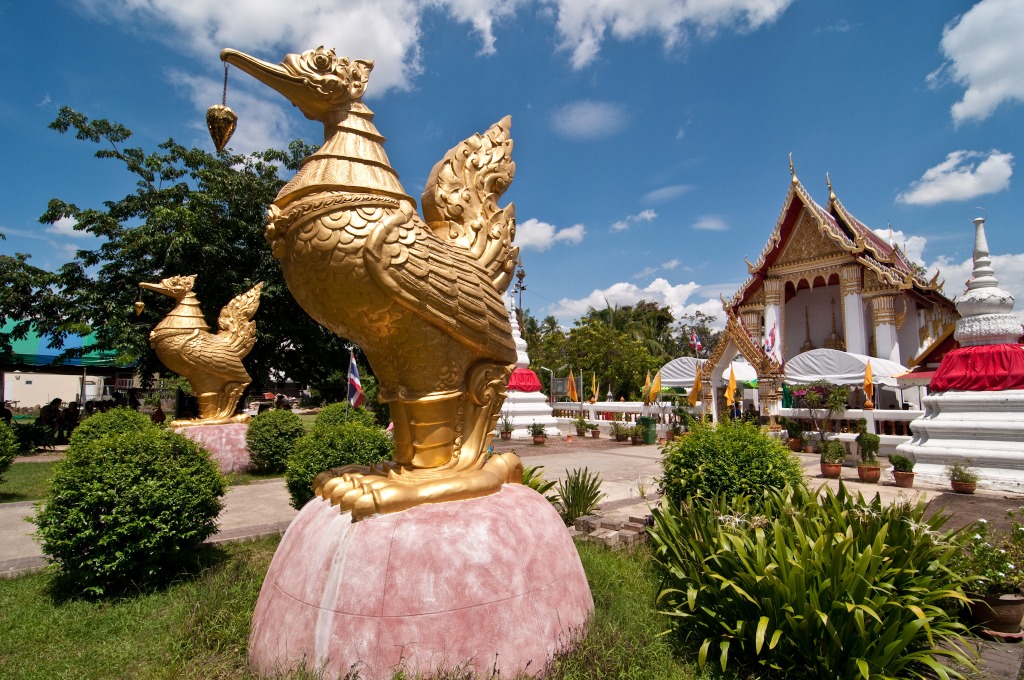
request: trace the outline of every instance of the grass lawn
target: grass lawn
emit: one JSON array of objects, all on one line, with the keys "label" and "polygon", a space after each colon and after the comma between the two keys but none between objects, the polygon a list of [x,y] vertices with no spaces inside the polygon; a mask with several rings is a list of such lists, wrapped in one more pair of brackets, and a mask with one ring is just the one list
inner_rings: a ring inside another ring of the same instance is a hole
[{"label": "grass lawn", "polygon": [[[56,677],[121,678],[252,678],[245,665],[249,623],[261,583],[279,539],[277,537],[207,549],[205,559],[212,565],[196,576],[162,591],[111,601],[62,600],[51,593],[49,574],[36,574],[0,582],[0,665],[4,678],[50,680]],[[578,544],[595,600],[596,613],[587,638],[575,652],[556,661],[550,678],[589,680],[595,678],[677,679],[686,680],[701,677],[693,664],[676,660],[667,639],[659,636],[665,622],[651,608],[658,585],[645,550],[620,554],[592,544]]]}]

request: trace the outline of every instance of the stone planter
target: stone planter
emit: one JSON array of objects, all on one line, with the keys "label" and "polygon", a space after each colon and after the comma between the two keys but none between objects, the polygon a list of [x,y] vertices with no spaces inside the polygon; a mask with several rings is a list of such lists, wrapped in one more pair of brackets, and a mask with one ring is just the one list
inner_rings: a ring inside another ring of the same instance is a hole
[{"label": "stone planter", "polygon": [[901,488],[912,488],[914,483],[915,473],[913,472],[893,471],[894,483]]},{"label": "stone planter", "polygon": [[1014,634],[1021,632],[1021,622],[1024,617],[1024,595],[1017,593],[997,595],[981,595],[972,593],[967,595],[971,600],[969,611],[971,623],[996,632]]},{"label": "stone planter", "polygon": [[820,468],[822,476],[832,479],[837,479],[841,477],[842,463],[832,463],[821,461],[820,464]]},{"label": "stone planter", "polygon": [[877,465],[860,465],[857,467],[859,480],[866,483],[878,483],[881,473],[881,468]]},{"label": "stone planter", "polygon": [[977,482],[965,482],[954,480],[950,480],[951,487],[954,492],[964,494],[972,494],[976,491]]}]

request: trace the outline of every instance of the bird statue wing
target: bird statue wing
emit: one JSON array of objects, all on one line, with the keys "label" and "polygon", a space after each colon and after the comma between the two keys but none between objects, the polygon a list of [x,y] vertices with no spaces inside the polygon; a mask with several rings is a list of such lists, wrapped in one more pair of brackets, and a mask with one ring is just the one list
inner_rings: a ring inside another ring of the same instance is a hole
[{"label": "bird statue wing", "polygon": [[498,208],[497,201],[511,183],[516,168],[511,158],[513,143],[510,135],[511,117],[507,116],[482,134],[476,134],[454,147],[434,167],[428,179],[422,199],[423,214],[429,228],[443,240],[468,250],[488,275],[499,294],[504,293],[512,278],[519,251],[511,245],[515,235],[514,205]]},{"label": "bird statue wing", "polygon": [[259,282],[250,290],[235,297],[222,308],[218,318],[218,338],[222,338],[226,343],[226,347],[230,349],[239,359],[247,355],[255,343],[255,323],[252,319],[259,306],[260,294],[264,282]]},{"label": "bird statue wing", "polygon": [[474,262],[465,250],[442,240],[422,224],[410,201],[403,201],[401,210],[377,226],[368,238],[363,257],[370,277],[400,304],[456,338],[460,343],[503,362],[514,363],[516,355],[508,314],[500,294],[493,286],[487,271]]}]

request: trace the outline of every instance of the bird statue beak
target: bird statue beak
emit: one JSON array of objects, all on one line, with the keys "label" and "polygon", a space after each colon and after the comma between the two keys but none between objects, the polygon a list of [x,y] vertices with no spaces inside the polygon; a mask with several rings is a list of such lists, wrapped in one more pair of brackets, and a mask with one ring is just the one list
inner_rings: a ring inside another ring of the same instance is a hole
[{"label": "bird statue beak", "polygon": [[272,64],[235,50],[227,48],[221,51],[220,56],[221,60],[238,68],[279,93],[300,109],[308,119],[322,121],[333,107],[330,103],[319,97],[308,79],[291,73],[280,65]]},{"label": "bird statue beak", "polygon": [[166,288],[159,283],[154,283],[140,282],[139,285],[142,288],[162,294],[168,296],[172,296],[171,292]]}]

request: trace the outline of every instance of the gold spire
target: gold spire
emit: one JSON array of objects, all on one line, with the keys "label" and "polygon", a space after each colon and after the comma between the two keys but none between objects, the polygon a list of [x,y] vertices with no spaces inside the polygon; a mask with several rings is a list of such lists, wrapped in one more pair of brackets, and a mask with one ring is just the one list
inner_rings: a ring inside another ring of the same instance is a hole
[{"label": "gold spire", "polygon": [[791,182],[798,185],[799,181],[796,175],[793,160],[793,156],[791,151],[789,157],[789,166],[791,174]]}]

